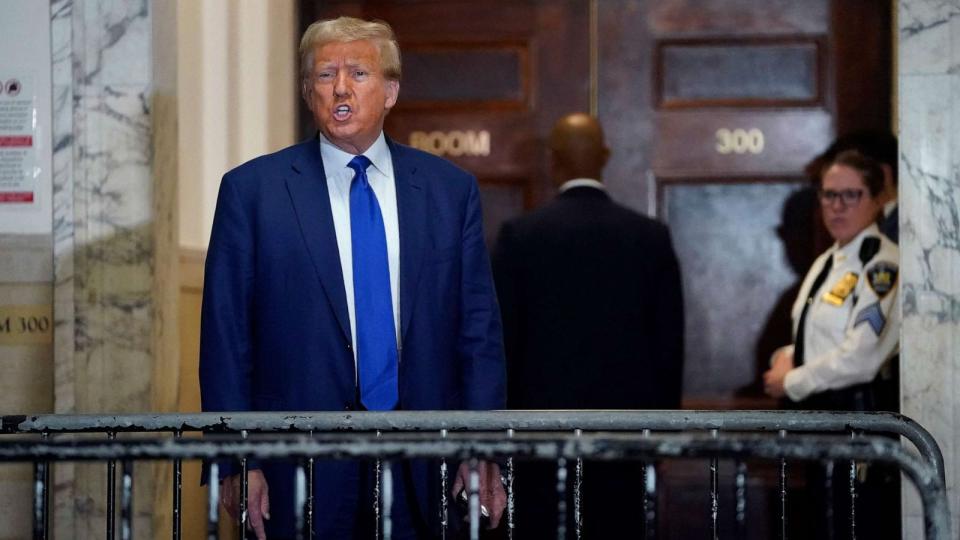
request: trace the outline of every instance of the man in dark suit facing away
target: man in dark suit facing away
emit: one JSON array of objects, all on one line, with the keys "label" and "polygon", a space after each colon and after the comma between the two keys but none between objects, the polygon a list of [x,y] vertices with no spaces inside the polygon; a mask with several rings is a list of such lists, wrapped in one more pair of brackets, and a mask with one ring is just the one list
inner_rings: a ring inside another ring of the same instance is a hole
[{"label": "man in dark suit facing away", "polygon": [[[681,399],[684,318],[679,267],[667,226],[613,202],[603,185],[601,173],[609,155],[598,120],[578,112],[559,119],[550,135],[554,176],[561,192],[552,203],[503,225],[493,253],[494,275],[501,307],[508,371],[508,407],[515,409],[678,409]],[[609,538],[638,522],[636,510],[640,500],[641,469],[620,464],[588,463],[584,470],[583,527],[588,537]],[[518,464],[516,478],[518,537],[547,537],[556,527],[555,471],[538,469],[534,464]]]}]

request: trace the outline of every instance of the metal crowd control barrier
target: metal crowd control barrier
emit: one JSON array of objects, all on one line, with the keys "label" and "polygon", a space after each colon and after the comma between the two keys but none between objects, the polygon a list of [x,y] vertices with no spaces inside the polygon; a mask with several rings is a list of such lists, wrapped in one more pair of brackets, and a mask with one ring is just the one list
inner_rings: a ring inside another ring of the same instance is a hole
[{"label": "metal crowd control barrier", "polygon": [[[919,490],[924,509],[926,538],[945,539],[950,536],[942,454],[929,432],[908,418],[892,413],[838,413],[783,411],[617,411],[407,412],[379,413],[226,413],[92,416],[77,415],[3,416],[0,434],[41,434],[41,440],[0,439],[0,461],[34,461],[36,484],[34,526],[36,538],[46,538],[49,527],[49,484],[51,461],[106,461],[108,465],[108,539],[115,536],[114,468],[117,460],[122,461],[121,535],[131,539],[133,460],[165,459],[174,461],[174,538],[180,538],[181,464],[183,459],[298,459],[297,508],[298,531],[304,539],[312,528],[311,508],[312,478],[307,472],[314,458],[380,459],[384,489],[390,485],[392,460],[415,458],[455,459],[469,462],[476,477],[476,459],[506,458],[509,466],[513,457],[556,460],[558,480],[567,476],[568,461],[629,459],[652,463],[665,458],[711,458],[711,492],[716,504],[716,459],[737,459],[737,517],[740,524],[744,458],[781,460],[781,491],[785,493],[785,460],[881,462],[896,465]],[[476,484],[471,481],[469,512],[471,538],[478,538],[479,506]],[[173,437],[155,440],[115,439],[119,432],[169,432]],[[192,431],[244,434],[230,439],[182,439],[182,433]],[[643,491],[647,538],[654,537],[649,521],[656,518],[652,492]],[[566,497],[558,497],[558,538],[566,538]],[[105,441],[54,438],[61,433],[106,433]],[[217,490],[210,489],[209,518],[215,539]],[[909,440],[918,452],[912,452],[890,438],[870,435],[897,435]],[[390,507],[382,504],[384,539],[389,537]],[[246,433],[271,433],[270,439],[246,438]],[[853,439],[821,435],[855,433]],[[387,489],[380,503],[390,500]],[[215,465],[209,477],[217,478]],[[714,510],[712,527],[718,527]]]}]

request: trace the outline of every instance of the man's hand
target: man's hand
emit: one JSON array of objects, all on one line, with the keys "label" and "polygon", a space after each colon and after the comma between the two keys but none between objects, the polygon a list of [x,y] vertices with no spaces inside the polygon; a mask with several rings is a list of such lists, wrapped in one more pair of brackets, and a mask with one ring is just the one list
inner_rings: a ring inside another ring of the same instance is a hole
[{"label": "man's hand", "polygon": [[[268,486],[263,474],[259,469],[248,470],[248,495],[247,499],[248,521],[248,528],[252,529],[256,535],[257,540],[266,540],[265,529],[263,519],[270,519],[269,508]],[[232,518],[238,519],[241,496],[242,482],[239,474],[222,479],[220,488],[221,504]]]},{"label": "man's hand", "polygon": [[[479,461],[477,469],[479,474],[479,492],[480,504],[489,511],[489,528],[493,529],[498,526],[507,502],[507,498],[501,478],[499,464]],[[458,497],[460,490],[469,489],[470,468],[468,463],[460,463],[452,488],[452,497]]]},{"label": "man's hand", "polygon": [[785,396],[784,380],[788,372],[794,368],[793,355],[787,350],[780,349],[775,355],[771,364],[771,369],[764,373],[763,377],[764,383],[764,389],[767,394],[775,398],[781,398]]}]

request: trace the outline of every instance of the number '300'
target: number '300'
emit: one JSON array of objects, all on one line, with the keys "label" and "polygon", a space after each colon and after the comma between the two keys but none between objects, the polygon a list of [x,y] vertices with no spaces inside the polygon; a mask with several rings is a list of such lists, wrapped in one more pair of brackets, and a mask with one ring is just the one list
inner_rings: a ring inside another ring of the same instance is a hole
[{"label": "number '300'", "polygon": [[755,128],[747,129],[737,128],[732,130],[725,128],[721,128],[716,131],[716,151],[721,154],[759,154],[763,152],[765,143],[763,132],[759,129]]}]

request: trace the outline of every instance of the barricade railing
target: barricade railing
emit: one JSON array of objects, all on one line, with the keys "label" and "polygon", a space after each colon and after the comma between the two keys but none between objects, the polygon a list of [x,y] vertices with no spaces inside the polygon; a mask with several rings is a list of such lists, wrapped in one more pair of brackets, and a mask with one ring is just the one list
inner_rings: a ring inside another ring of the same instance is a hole
[{"label": "barricade railing", "polygon": [[[0,439],[0,461],[34,461],[36,485],[34,522],[35,538],[45,538],[49,529],[50,464],[61,461],[106,461],[108,477],[108,539],[115,536],[115,463],[121,461],[121,536],[130,539],[133,460],[166,459],[174,463],[174,539],[180,538],[181,464],[183,459],[297,459],[304,482],[298,482],[298,532],[312,531],[312,475],[308,474],[313,458],[383,459],[381,475],[391,475],[390,461],[414,458],[459,459],[475,465],[477,459],[503,458],[512,473],[512,458],[556,460],[558,475],[567,476],[567,462],[584,460],[641,460],[648,474],[643,495],[645,537],[652,538],[656,530],[656,474],[652,464],[664,459],[707,458],[711,460],[711,496],[715,504],[717,496],[716,462],[723,458],[737,461],[737,522],[740,527],[745,470],[739,466],[745,458],[780,460],[782,493],[786,493],[786,460],[833,462],[854,461],[887,463],[898,467],[919,491],[924,510],[927,539],[949,538],[949,519],[943,477],[943,458],[935,441],[925,429],[908,418],[892,413],[843,413],[780,411],[419,411],[349,413],[227,413],[124,415],[50,415],[1,417],[0,434],[40,434],[40,440]],[[116,439],[118,432],[172,433],[173,437],[153,440]],[[476,490],[469,494],[471,538],[477,538],[479,514]],[[560,492],[558,510],[558,538],[566,538],[566,497]],[[181,434],[194,431],[242,435],[234,438],[186,439]],[[65,440],[60,433],[104,433],[105,440]],[[211,489],[209,520],[216,527],[217,489]],[[907,448],[888,436],[903,436],[915,449]],[[383,508],[381,528],[389,523],[390,508]],[[268,440],[246,436],[253,433],[271,434]],[[442,504],[446,507],[446,485],[442,486]],[[786,507],[781,507],[781,523],[785,523]],[[211,466],[211,478],[216,478],[217,466]],[[512,502],[512,480],[506,484]],[[716,511],[711,526],[717,527]]]}]

